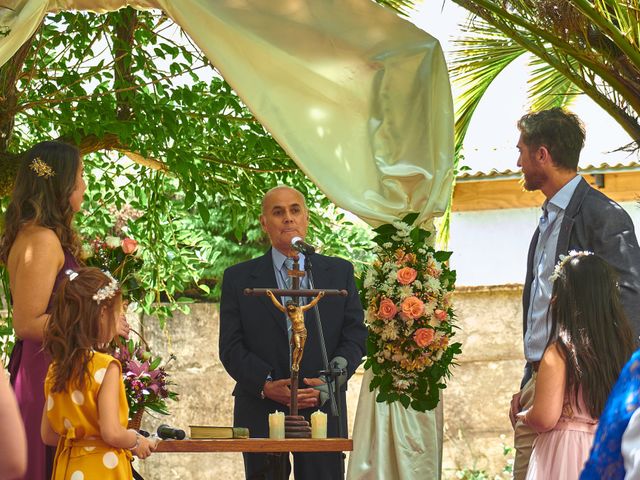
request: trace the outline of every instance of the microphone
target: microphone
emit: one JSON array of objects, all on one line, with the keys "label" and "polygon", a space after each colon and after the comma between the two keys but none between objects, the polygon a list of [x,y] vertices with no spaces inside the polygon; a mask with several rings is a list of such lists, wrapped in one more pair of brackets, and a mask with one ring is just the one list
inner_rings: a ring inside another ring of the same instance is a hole
[{"label": "microphone", "polygon": [[300,237],[296,236],[291,239],[291,246],[297,251],[306,255],[311,255],[315,253],[315,247],[307,243]]},{"label": "microphone", "polygon": [[157,435],[162,439],[170,439],[183,440],[185,437],[185,431],[183,430],[171,427],[165,424],[161,424],[157,429]]}]

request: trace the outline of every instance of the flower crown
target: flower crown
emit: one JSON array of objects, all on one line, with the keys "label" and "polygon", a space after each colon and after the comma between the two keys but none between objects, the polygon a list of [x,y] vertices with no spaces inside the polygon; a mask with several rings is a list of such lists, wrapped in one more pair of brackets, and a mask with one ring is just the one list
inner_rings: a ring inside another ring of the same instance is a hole
[{"label": "flower crown", "polygon": [[118,281],[112,276],[110,272],[104,271],[103,273],[110,279],[110,283],[103,287],[99,289],[92,297],[98,305],[104,300],[112,298],[116,293],[120,289]]},{"label": "flower crown", "polygon": [[564,275],[564,266],[571,260],[576,257],[594,255],[594,253],[589,251],[580,251],[572,250],[566,255],[560,255],[558,263],[555,265],[554,270],[552,274],[549,279],[552,283],[556,280]]},{"label": "flower crown", "polygon": [[43,177],[47,179],[55,176],[55,172],[53,171],[52,167],[45,162],[39,157],[35,157],[30,164],[30,169],[34,171],[38,177]]}]

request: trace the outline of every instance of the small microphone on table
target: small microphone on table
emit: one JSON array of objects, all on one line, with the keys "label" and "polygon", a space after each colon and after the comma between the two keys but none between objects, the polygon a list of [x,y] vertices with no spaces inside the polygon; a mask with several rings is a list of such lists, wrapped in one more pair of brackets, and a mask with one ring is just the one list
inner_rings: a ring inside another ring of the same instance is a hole
[{"label": "small microphone on table", "polygon": [[171,427],[165,424],[161,424],[157,429],[157,435],[162,439],[170,439],[183,440],[185,437],[185,431],[183,430]]},{"label": "small microphone on table", "polygon": [[297,251],[306,255],[310,255],[314,254],[316,249],[311,245],[307,243],[300,237],[296,236],[291,239],[291,246]]}]

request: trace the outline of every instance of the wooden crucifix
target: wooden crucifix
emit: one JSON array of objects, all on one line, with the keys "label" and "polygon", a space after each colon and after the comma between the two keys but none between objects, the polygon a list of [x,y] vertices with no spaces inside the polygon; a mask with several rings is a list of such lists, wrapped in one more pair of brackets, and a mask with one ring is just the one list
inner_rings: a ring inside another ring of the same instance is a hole
[{"label": "wooden crucifix", "polygon": [[[260,288],[244,290],[245,295],[267,295],[276,307],[285,314],[291,323],[290,355],[291,361],[291,380],[290,415],[285,418],[285,437],[290,438],[310,438],[311,430],[308,423],[303,416],[298,416],[298,388],[300,363],[302,359],[307,336],[307,331],[304,320],[304,313],[315,306],[323,297],[336,295],[347,296],[347,290],[300,289],[300,279],[305,273],[299,270],[297,259],[294,259],[293,269],[286,271],[292,279],[292,289],[270,289]],[[315,297],[308,304],[303,306],[299,305],[299,297]],[[277,297],[291,297],[291,300],[282,305]]]}]

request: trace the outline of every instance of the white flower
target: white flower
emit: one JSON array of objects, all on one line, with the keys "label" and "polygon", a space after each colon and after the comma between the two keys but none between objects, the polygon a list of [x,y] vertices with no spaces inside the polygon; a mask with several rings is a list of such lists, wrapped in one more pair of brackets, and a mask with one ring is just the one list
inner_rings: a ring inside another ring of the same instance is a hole
[{"label": "white flower", "polygon": [[428,287],[435,291],[436,291],[440,290],[441,286],[441,284],[439,280],[433,277],[429,277],[427,281]]},{"label": "white flower", "polygon": [[411,286],[409,285],[404,285],[398,288],[399,292],[402,297],[409,297],[413,295],[413,291]]},{"label": "white flower", "polygon": [[367,271],[364,281],[363,285],[365,289],[368,289],[372,287],[375,281],[375,271],[373,268],[369,268]]},{"label": "white flower", "polygon": [[383,340],[395,340],[398,338],[398,334],[396,326],[394,321],[391,321],[384,326],[380,335]]},{"label": "white flower", "polygon": [[390,249],[392,247],[392,243],[391,242],[387,242],[383,244],[382,247],[386,249]]},{"label": "white flower", "polygon": [[405,390],[409,388],[410,384],[407,380],[399,379],[394,379],[393,384],[397,389],[401,390]]},{"label": "white flower", "polygon": [[552,274],[549,279],[552,283],[563,275],[563,270],[565,265],[575,257],[583,256],[594,255],[594,253],[589,251],[580,251],[572,250],[566,255],[560,255],[558,263],[555,265],[554,270]]},{"label": "white flower", "polygon": [[121,240],[117,237],[112,236],[108,236],[105,238],[105,242],[109,248],[113,248],[112,249],[120,247],[121,243]]}]

